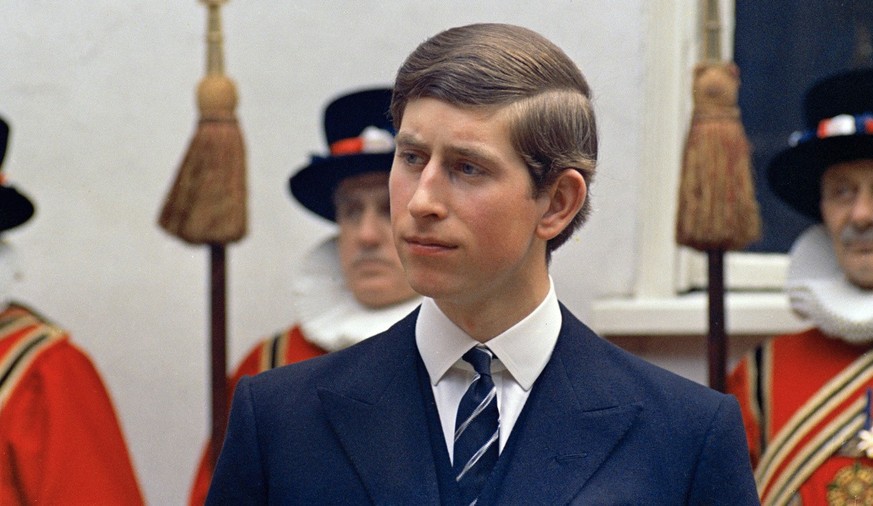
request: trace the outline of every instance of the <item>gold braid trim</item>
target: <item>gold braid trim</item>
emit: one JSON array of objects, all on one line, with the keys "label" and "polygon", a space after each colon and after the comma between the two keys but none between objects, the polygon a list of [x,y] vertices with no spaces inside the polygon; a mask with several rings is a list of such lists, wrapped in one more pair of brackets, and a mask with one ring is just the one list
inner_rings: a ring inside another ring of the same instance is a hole
[{"label": "gold braid trim", "polygon": [[[810,452],[810,445],[822,438],[821,434],[833,436],[832,430],[835,426],[833,422],[827,425],[828,431],[824,431],[818,426],[842,404],[846,403],[851,396],[856,394],[859,389],[873,378],[873,354],[865,354],[844,369],[841,373],[830,380],[796,412],[775,436],[764,452],[755,472],[759,493],[771,489],[777,469],[787,460],[791,462],[788,473],[794,473],[790,469],[798,463],[798,455],[792,456],[793,451],[805,437],[814,432],[819,433],[816,439],[804,446],[799,455]],[[763,376],[768,383],[764,391],[766,396],[765,403],[769,403],[772,390],[769,379],[772,375],[772,361],[765,358],[764,363],[767,368]],[[843,418],[857,414],[851,412],[839,416]]]},{"label": "gold braid trim", "polygon": [[[63,331],[55,327],[43,323],[29,314],[28,317],[19,318],[27,325],[38,324],[6,352],[0,359],[0,413],[6,404],[9,398],[33,361],[43,352],[65,336]],[[19,328],[26,326],[15,322],[9,324]],[[4,326],[3,330],[8,330],[9,326]]]},{"label": "gold braid trim", "polygon": [[815,471],[821,465],[842,446],[844,442],[852,438],[857,432],[863,428],[866,417],[865,413],[866,403],[866,397],[859,397],[849,408],[827,425],[810,441],[805,445],[791,458],[785,471],[776,479],[768,496],[762,500],[762,506],[779,505],[787,504],[800,487]]},{"label": "gold braid trim", "polygon": [[293,329],[279,333],[262,343],[261,347],[259,368],[258,372],[263,372],[278,367],[286,365],[285,358],[287,354],[288,344]]}]

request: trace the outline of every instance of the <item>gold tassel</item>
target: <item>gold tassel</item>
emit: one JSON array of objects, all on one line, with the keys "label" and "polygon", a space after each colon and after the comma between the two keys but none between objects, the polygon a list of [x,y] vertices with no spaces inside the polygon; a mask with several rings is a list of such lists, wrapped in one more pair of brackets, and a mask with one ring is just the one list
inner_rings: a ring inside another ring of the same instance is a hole
[{"label": "gold tassel", "polygon": [[678,243],[700,250],[739,250],[760,238],[760,219],[751,169],[749,144],[741,121],[737,100],[740,72],[734,63],[700,63],[695,69],[694,88],[694,111],[684,151],[679,193],[679,201],[676,234]]},{"label": "gold tassel", "polygon": [[191,244],[222,244],[237,241],[245,235],[247,226],[246,203],[245,149],[241,129],[234,112],[237,104],[237,94],[234,82],[223,74],[222,39],[218,6],[225,0],[204,0],[208,7],[207,54],[207,76],[199,83],[197,94],[200,117],[197,128],[160,214],[159,224],[168,232]]}]

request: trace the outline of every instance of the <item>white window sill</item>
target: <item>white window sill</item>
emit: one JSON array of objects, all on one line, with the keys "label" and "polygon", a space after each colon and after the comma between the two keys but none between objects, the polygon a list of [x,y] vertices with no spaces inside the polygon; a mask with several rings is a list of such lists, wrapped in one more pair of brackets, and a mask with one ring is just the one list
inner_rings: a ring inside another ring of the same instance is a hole
[{"label": "white window sill", "polygon": [[[692,293],[675,297],[655,298],[613,298],[596,301],[593,306],[592,328],[602,336],[706,335],[708,331],[708,302],[706,293]],[[725,298],[726,327],[728,335],[754,335],[767,336],[793,332],[809,328],[810,324],[797,317],[790,309],[787,297],[781,292],[736,292],[727,294]]]}]

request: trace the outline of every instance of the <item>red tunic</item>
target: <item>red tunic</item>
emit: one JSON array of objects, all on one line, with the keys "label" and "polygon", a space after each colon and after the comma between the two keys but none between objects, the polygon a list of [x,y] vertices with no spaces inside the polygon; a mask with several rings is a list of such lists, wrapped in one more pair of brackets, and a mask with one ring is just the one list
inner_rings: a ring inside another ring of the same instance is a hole
[{"label": "red tunic", "polygon": [[[243,376],[252,376],[263,371],[293,363],[325,354],[326,351],[305,340],[299,327],[295,326],[290,329],[262,341],[251,350],[228,381],[229,398],[231,397],[238,382]],[[189,504],[193,506],[204,505],[213,473],[211,461],[211,444],[208,443],[201,458],[189,498]]]},{"label": "red tunic", "polygon": [[838,448],[859,431],[867,421],[867,392],[873,385],[873,354],[867,355],[870,345],[853,345],[838,339],[829,338],[815,328],[802,333],[782,336],[769,340],[760,348],[743,359],[729,377],[728,390],[738,398],[742,410],[750,451],[763,504],[783,504],[797,493],[804,505],[830,504],[826,496],[840,493],[834,482],[839,471],[858,464],[864,468],[873,466],[873,461],[863,456],[844,456]]},{"label": "red tunic", "polygon": [[136,505],[144,503],[110,397],[95,368],[85,353],[74,346],[65,332],[47,323],[23,306],[12,305],[0,314],[0,505],[31,504]]}]

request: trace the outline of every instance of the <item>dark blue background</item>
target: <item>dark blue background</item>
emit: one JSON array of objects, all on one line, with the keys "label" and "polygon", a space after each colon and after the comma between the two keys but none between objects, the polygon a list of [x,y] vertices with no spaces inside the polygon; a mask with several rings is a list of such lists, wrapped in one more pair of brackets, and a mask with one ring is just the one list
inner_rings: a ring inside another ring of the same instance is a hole
[{"label": "dark blue background", "polygon": [[767,187],[765,174],[767,163],[778,152],[788,147],[787,140],[792,131],[805,129],[802,105],[803,94],[814,81],[854,66],[855,24],[867,20],[858,12],[871,9],[861,4],[873,4],[873,0],[853,1],[819,0],[736,0],[736,23],[734,59],[740,68],[741,84],[739,99],[743,120],[752,148],[757,193],[763,222],[762,239],[749,247],[749,251],[770,252],[786,252],[796,236],[812,223],[778,200]]}]

